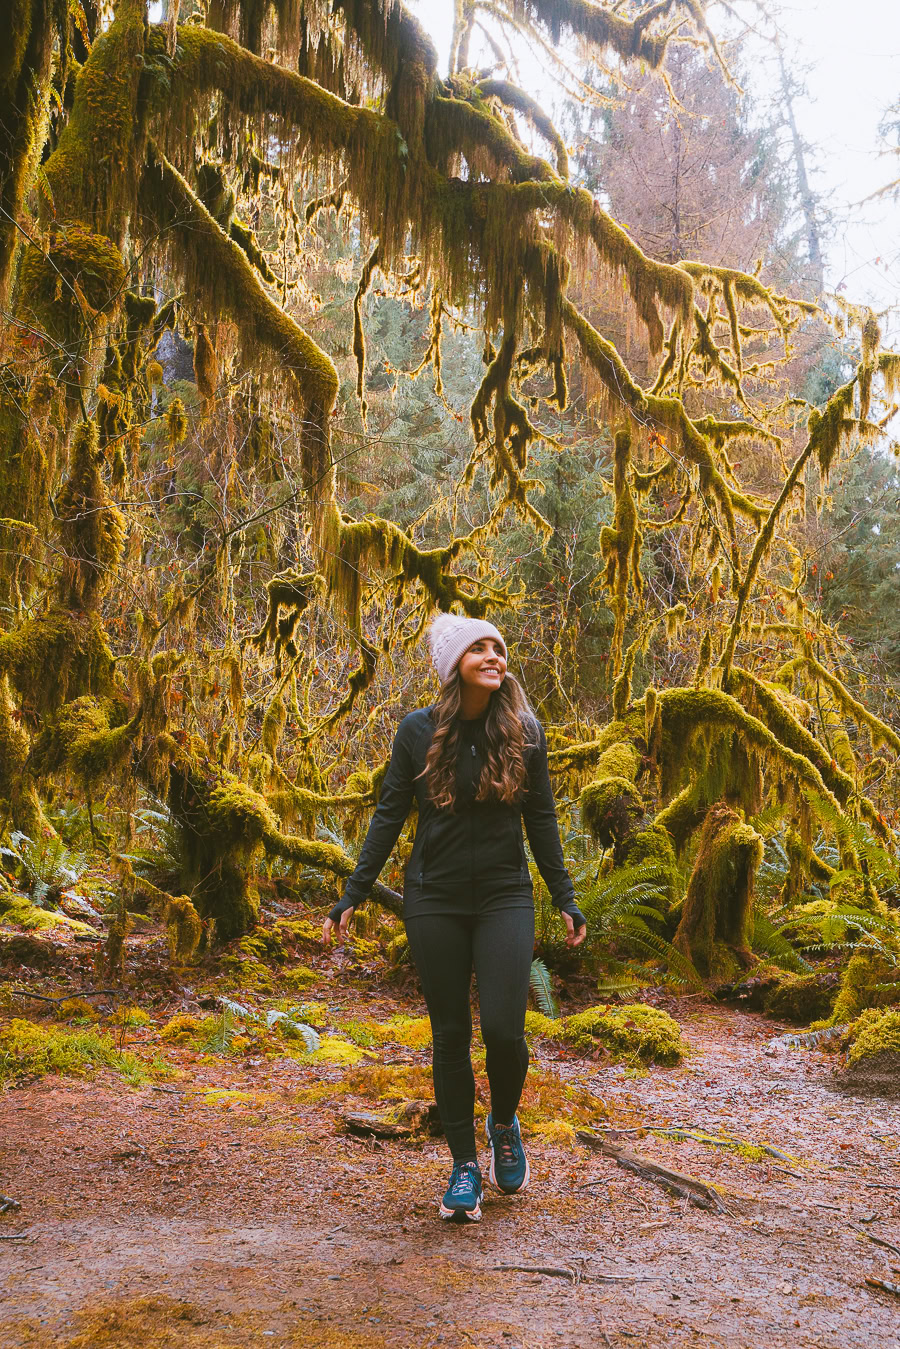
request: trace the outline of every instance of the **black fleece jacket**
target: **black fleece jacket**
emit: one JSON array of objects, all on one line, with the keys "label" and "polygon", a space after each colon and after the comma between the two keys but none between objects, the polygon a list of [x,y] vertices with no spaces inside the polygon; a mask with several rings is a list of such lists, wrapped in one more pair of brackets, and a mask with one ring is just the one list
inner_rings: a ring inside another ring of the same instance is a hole
[{"label": "black fleece jacket", "polygon": [[555,906],[573,917],[578,927],[585,921],[574,899],[574,888],[564,862],[548,768],[546,741],[542,726],[536,721],[526,737],[526,787],[518,803],[477,802],[474,798],[485,757],[484,718],[460,720],[456,802],[454,810],[439,809],[430,801],[423,772],[434,729],[431,707],[408,713],[398,728],[378,802],[355,869],[347,881],[342,899],[329,915],[335,922],[346,909],[364,903],[401,832],[415,798],[419,812],[413,849],[405,872],[404,915],[434,910],[434,903],[445,897],[454,911],[460,895],[471,895],[486,886],[491,894],[510,895],[512,906],[530,904],[532,892],[522,833],[523,821],[531,850]]}]

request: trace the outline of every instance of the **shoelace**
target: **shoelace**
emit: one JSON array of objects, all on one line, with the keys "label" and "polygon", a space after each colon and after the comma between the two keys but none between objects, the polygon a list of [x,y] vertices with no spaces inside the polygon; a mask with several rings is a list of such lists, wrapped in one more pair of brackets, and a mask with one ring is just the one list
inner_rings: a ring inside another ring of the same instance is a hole
[{"label": "shoelace", "polygon": [[518,1148],[518,1141],[513,1126],[495,1126],[497,1137],[496,1145],[499,1149],[501,1164],[512,1164],[517,1160]]},{"label": "shoelace", "polygon": [[458,1172],[451,1186],[451,1194],[458,1195],[466,1192],[469,1190],[476,1188],[476,1184],[474,1167],[470,1166],[462,1166]]}]

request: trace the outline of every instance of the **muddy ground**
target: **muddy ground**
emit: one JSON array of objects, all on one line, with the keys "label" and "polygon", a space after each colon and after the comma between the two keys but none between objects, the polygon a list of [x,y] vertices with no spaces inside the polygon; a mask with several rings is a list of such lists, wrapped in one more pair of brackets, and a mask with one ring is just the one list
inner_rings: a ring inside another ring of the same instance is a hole
[{"label": "muddy ground", "polygon": [[[787,1156],[758,1159],[705,1144],[634,1132],[628,1143],[667,1165],[720,1186],[728,1213],[702,1212],[586,1149],[531,1141],[533,1184],[521,1197],[488,1196],[481,1225],[449,1226],[435,1216],[448,1168],[441,1140],[378,1143],[351,1138],[335,1126],[339,1099],[308,1103],[309,1070],[291,1058],[217,1060],[184,1052],[176,1078],[135,1089],[114,1078],[20,1082],[0,1097],[0,1190],[22,1204],[0,1221],[0,1346],[98,1347],[324,1346],[328,1349],[593,1349],[597,1346],[707,1346],[838,1349],[900,1346],[900,1296],[867,1287],[866,1276],[900,1284],[900,1102],[844,1096],[833,1091],[834,1058],[817,1051],[770,1049],[778,1024],[693,997],[666,1002],[694,1052],[681,1067],[637,1073],[619,1065],[534,1052],[546,1070],[588,1086],[608,1104],[605,1121],[623,1128],[687,1126],[772,1145]],[[542,1267],[545,1273],[499,1269],[503,1265]],[[427,1064],[428,1052],[402,1055]]]}]

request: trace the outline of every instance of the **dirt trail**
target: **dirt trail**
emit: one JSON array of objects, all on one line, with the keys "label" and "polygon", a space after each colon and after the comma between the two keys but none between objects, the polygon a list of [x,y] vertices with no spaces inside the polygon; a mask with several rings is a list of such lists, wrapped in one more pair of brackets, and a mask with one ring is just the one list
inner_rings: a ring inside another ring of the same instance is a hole
[{"label": "dirt trail", "polygon": [[[0,1346],[18,1346],[332,1346],[336,1349],[463,1349],[593,1349],[597,1346],[809,1346],[842,1349],[900,1346],[900,1297],[867,1289],[866,1275],[900,1283],[900,1253],[869,1238],[900,1246],[900,1104],[839,1096],[829,1089],[832,1065],[817,1052],[766,1053],[777,1027],[761,1018],[686,1001],[671,1006],[696,1052],[683,1067],[634,1076],[617,1067],[560,1061],[555,1068],[648,1124],[693,1126],[772,1144],[797,1159],[754,1161],[731,1151],[649,1135],[634,1142],[639,1151],[722,1186],[733,1215],[717,1216],[688,1207],[592,1153],[532,1143],[533,1185],[521,1198],[488,1197],[482,1225],[447,1226],[434,1212],[447,1169],[442,1145],[375,1145],[336,1134],[327,1103],[316,1113],[292,1105],[298,1067],[290,1062],[250,1063],[228,1071],[258,1102],[253,1111],[223,1111],[222,1104],[183,1090],[43,1081],[0,1097],[1,1190],[22,1200],[22,1213],[3,1217],[0,1232],[28,1238],[0,1243]],[[499,1270],[501,1263],[569,1268],[581,1279]]]}]

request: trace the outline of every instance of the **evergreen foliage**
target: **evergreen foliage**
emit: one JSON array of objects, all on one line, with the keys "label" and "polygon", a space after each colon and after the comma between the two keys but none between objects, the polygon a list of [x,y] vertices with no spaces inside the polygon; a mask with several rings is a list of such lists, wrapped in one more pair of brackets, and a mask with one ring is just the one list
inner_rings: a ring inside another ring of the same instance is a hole
[{"label": "evergreen foliage", "polygon": [[[376,799],[396,718],[424,699],[419,640],[435,609],[491,616],[503,625],[545,725],[565,824],[582,855],[575,869],[594,954],[637,950],[681,981],[732,976],[760,950],[789,965],[785,914],[752,912],[769,809],[779,809],[778,906],[823,894],[889,928],[894,924],[898,726],[895,683],[896,476],[885,454],[900,369],[869,310],[804,292],[783,260],[789,208],[767,184],[767,142],[755,156],[701,0],[643,6],[499,0],[484,21],[548,46],[575,38],[597,66],[613,56],[634,84],[631,110],[604,115],[598,163],[634,138],[641,117],[660,132],[659,184],[699,146],[717,170],[693,174],[688,216],[660,242],[668,188],[632,222],[622,219],[627,183],[598,198],[584,154],[574,177],[565,137],[530,93],[470,66],[471,26],[458,6],[451,71],[442,76],[430,38],[404,5],[368,0],[286,5],[227,0],[213,21],[191,0],[153,24],[145,0],[122,0],[105,29],[54,7],[18,6],[35,33],[0,68],[14,112],[1,114],[0,295],[6,295],[0,386],[0,797],[6,829],[52,833],[51,796],[63,791],[88,812],[115,788],[120,813],[108,848],[129,858],[138,802],[162,803],[174,835],[169,875],[128,877],[166,917],[173,960],[253,928],[262,869],[346,877],[360,825]],[[741,200],[733,232],[708,221],[717,186]],[[722,109],[722,125],[704,125],[708,99]],[[126,938],[124,900],[109,960]],[[40,112],[54,87],[59,105],[50,123]]]}]

